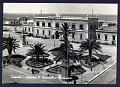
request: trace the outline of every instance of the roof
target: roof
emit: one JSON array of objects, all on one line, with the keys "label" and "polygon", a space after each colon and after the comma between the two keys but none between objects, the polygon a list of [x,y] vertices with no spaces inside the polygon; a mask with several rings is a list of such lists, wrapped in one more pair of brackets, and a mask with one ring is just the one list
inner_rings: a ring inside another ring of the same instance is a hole
[{"label": "roof", "polygon": [[24,24],[26,23],[22,24],[22,26],[33,26],[33,24],[29,23]]},{"label": "roof", "polygon": [[74,17],[66,16],[59,17],[55,16],[34,16],[34,19],[44,19],[57,20],[74,20],[72,21],[76,20],[74,21],[80,21],[81,20],[86,21],[90,18],[98,18],[96,17],[86,17],[88,16],[84,17],[76,17],[72,16]]},{"label": "roof", "polygon": [[18,19],[14,18],[15,19],[9,18],[3,18],[4,21],[14,21],[12,20],[20,21]]},{"label": "roof", "polygon": [[100,32],[113,33],[117,33],[117,26],[104,26],[100,29],[99,29],[95,31]]},{"label": "roof", "polygon": [[117,26],[104,26],[103,25],[102,30],[117,30]]}]

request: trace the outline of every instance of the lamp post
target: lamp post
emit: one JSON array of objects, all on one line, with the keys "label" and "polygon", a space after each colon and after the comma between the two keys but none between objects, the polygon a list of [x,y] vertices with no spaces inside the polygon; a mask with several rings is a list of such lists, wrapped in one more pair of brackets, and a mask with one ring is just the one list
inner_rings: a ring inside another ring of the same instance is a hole
[{"label": "lamp post", "polygon": [[23,45],[27,44],[26,43],[26,38],[25,33],[23,28],[23,36],[22,34],[23,41]]},{"label": "lamp post", "polygon": [[55,40],[56,34],[55,36],[56,32],[54,35],[54,48],[55,46]]}]

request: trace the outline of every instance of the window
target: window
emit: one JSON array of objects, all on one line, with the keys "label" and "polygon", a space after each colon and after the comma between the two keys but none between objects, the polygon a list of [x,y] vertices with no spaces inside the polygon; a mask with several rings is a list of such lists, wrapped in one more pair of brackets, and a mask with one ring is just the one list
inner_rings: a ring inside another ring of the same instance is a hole
[{"label": "window", "polygon": [[36,26],[39,26],[39,21],[37,21],[36,24]]},{"label": "window", "polygon": [[39,30],[37,30],[37,34],[39,34]]},{"label": "window", "polygon": [[107,35],[105,35],[105,40],[108,40]]},{"label": "window", "polygon": [[73,31],[72,35],[72,39],[75,39],[75,33]]},{"label": "window", "polygon": [[115,35],[112,35],[112,40],[115,41]]},{"label": "window", "polygon": [[27,22],[23,22],[23,23],[27,24]]},{"label": "window", "polygon": [[25,26],[25,30],[26,32],[26,28]]},{"label": "window", "polygon": [[100,34],[98,34],[98,39],[100,39]]},{"label": "window", "polygon": [[45,32],[43,29],[43,34],[44,36]]},{"label": "window", "polygon": [[90,30],[92,30],[93,26],[91,24],[90,26]]},{"label": "window", "polygon": [[75,29],[75,24],[72,24],[72,29]]},{"label": "window", "polygon": [[30,33],[30,29],[29,27],[29,31]]},{"label": "window", "polygon": [[48,31],[48,35],[51,35],[51,31],[49,29]]},{"label": "window", "polygon": [[79,29],[82,30],[83,30],[83,25],[79,25]]},{"label": "window", "polygon": [[80,35],[80,39],[83,39],[83,35],[81,33]]},{"label": "window", "polygon": [[42,22],[42,26],[45,27],[45,22]]},{"label": "window", "polygon": [[51,22],[49,22],[48,25],[48,27],[51,27]]},{"label": "window", "polygon": [[59,28],[59,23],[56,23],[55,26],[57,28]]},{"label": "window", "polygon": [[89,39],[92,39],[92,34],[90,34],[89,37]]}]

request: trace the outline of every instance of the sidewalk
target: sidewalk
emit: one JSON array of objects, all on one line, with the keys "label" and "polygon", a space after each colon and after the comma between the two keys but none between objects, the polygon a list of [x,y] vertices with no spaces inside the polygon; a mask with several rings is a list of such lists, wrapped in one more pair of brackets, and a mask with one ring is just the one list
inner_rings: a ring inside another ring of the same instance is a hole
[{"label": "sidewalk", "polygon": [[89,83],[90,84],[116,84],[116,64],[114,65],[109,69],[99,76]]}]

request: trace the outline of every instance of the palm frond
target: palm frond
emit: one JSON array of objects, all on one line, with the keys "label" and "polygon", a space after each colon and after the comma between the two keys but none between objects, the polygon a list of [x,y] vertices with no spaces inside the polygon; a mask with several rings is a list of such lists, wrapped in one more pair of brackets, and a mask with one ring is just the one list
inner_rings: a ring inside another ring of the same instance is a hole
[{"label": "palm frond", "polygon": [[18,42],[15,38],[11,37],[7,37],[9,38],[3,38],[3,51],[5,49],[9,49],[7,50],[12,49],[15,53],[15,49],[20,48],[20,45],[18,44],[19,40]]}]

